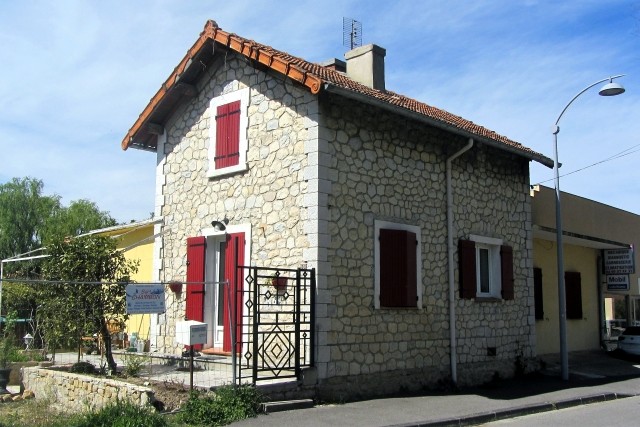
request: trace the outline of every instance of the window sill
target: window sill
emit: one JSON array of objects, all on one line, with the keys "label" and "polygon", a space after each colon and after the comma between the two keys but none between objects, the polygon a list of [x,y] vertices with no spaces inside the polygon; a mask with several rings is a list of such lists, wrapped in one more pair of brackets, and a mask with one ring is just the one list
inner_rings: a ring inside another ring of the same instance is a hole
[{"label": "window sill", "polygon": [[476,297],[475,300],[477,302],[485,302],[489,303],[496,302],[500,302],[504,300],[502,298],[494,297]]},{"label": "window sill", "polygon": [[244,172],[248,171],[248,164],[242,164],[244,165],[231,166],[223,169],[215,170],[208,172],[207,177],[210,178],[216,178]]}]

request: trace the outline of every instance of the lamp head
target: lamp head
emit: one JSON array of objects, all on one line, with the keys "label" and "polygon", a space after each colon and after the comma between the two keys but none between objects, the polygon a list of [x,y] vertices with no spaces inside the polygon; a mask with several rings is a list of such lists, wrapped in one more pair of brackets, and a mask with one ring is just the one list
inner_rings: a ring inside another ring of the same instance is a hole
[{"label": "lamp head", "polygon": [[228,224],[229,220],[225,217],[224,219],[220,221],[216,220],[212,221],[211,224],[217,232],[218,231],[224,231],[226,228],[226,224]]},{"label": "lamp head", "polygon": [[610,79],[610,82],[603,86],[599,91],[599,95],[604,96],[615,96],[624,93],[625,91],[624,87],[618,83],[614,82],[613,83]]}]

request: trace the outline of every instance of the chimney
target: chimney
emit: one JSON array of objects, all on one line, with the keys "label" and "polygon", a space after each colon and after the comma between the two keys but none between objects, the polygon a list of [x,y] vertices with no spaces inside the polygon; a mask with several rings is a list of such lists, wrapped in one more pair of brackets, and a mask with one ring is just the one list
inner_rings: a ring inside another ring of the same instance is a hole
[{"label": "chimney", "polygon": [[320,63],[319,65],[332,70],[343,73],[346,72],[346,63],[340,59],[334,58]]},{"label": "chimney", "polygon": [[384,58],[386,54],[386,50],[379,46],[370,43],[369,45],[358,47],[345,53],[345,57],[347,65],[347,76],[356,81],[372,88],[383,91],[385,90],[384,65]]}]

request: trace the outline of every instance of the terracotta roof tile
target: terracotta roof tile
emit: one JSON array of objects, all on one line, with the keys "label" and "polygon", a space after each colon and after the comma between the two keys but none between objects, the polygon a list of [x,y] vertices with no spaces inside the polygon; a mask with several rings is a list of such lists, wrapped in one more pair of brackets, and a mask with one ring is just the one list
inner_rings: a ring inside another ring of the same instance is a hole
[{"label": "terracotta roof tile", "polygon": [[460,130],[478,137],[487,139],[529,158],[549,166],[553,164],[552,160],[506,137],[454,114],[408,97],[388,90],[383,91],[374,89],[350,79],[345,74],[291,55],[273,48],[225,31],[219,28],[215,22],[209,20],[199,38],[149,103],[122,142],[123,149],[127,149],[132,144],[150,116],[169,91],[177,82],[194,57],[205,47],[208,40],[212,40],[289,77],[307,87],[312,93],[317,94],[327,85],[333,86],[395,107],[423,116],[428,119]]}]

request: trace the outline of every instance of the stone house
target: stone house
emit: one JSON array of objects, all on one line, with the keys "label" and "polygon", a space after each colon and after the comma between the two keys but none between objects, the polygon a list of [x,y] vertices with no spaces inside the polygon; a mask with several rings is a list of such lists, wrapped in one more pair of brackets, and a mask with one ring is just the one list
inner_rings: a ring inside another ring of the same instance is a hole
[{"label": "stone house", "polygon": [[157,152],[156,215],[164,220],[157,228],[155,279],[165,282],[176,280],[204,283],[184,297],[168,294],[168,312],[151,319],[152,347],[158,351],[179,352],[172,333],[176,321],[186,317],[209,323],[209,336],[204,348],[230,352],[229,323],[218,282],[229,276],[231,254],[238,253],[238,264],[278,267],[312,266],[317,274],[315,353],[318,391],[326,395],[368,395],[433,386],[440,382],[468,384],[513,374],[516,364],[534,356],[535,324],[533,311],[531,202],[529,195],[528,163],[533,160],[551,167],[553,161],[509,139],[455,115],[387,90],[384,84],[384,49],[374,45],[359,47],[345,54],[346,60],[315,64],[228,32],[209,20],[202,33],[137,119],[122,142],[123,150],[130,147]]}]

